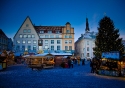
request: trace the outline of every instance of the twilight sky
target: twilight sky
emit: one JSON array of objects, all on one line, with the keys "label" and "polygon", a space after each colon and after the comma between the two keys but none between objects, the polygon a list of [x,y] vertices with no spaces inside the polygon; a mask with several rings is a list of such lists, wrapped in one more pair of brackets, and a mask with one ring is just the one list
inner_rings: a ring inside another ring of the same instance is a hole
[{"label": "twilight sky", "polygon": [[94,31],[97,32],[98,22],[104,17],[104,13],[113,20],[115,27],[119,29],[120,37],[123,37],[124,41],[125,39],[125,0],[0,0],[0,29],[2,29],[8,37],[13,39],[13,38],[15,34],[18,30],[27,16],[30,16],[32,23],[38,26],[40,25],[47,26],[63,26],[67,23],[65,22],[70,22],[72,27],[74,27],[75,31],[75,41],[82,35],[80,34],[85,32],[85,27],[86,17],[88,17],[90,31]]}]

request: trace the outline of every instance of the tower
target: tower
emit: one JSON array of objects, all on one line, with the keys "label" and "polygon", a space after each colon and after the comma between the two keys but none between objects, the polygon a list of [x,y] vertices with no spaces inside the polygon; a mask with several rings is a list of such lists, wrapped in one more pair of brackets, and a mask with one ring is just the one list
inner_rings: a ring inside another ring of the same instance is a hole
[{"label": "tower", "polygon": [[86,18],[86,27],[85,32],[86,32],[90,31],[89,27],[88,18]]}]

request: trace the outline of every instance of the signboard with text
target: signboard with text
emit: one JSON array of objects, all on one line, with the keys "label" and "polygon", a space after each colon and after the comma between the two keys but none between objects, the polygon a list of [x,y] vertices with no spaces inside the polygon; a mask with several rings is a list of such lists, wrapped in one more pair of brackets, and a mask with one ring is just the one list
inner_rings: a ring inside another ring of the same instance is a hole
[{"label": "signboard with text", "polygon": [[108,58],[115,59],[119,59],[120,55],[119,56],[119,52],[103,52],[102,54],[102,58]]}]

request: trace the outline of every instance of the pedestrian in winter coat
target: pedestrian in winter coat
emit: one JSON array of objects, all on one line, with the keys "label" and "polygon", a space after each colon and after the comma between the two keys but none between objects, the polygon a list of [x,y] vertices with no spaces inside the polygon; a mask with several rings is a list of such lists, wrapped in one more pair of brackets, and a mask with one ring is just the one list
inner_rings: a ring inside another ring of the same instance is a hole
[{"label": "pedestrian in winter coat", "polygon": [[71,60],[71,65],[73,69],[73,60]]}]

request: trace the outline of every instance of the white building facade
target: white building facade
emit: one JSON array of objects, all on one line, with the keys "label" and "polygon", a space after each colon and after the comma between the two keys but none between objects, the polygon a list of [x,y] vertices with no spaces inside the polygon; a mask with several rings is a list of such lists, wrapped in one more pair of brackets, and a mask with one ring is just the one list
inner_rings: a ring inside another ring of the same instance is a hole
[{"label": "white building facade", "polygon": [[80,35],[82,36],[80,37],[79,37],[77,41],[75,43],[75,53],[76,55],[81,57],[81,59],[88,59],[86,60],[93,58],[94,57],[93,50],[94,46],[95,48],[95,43],[96,33],[94,32],[90,32],[89,28],[88,19],[86,19],[86,26],[85,33]]}]

